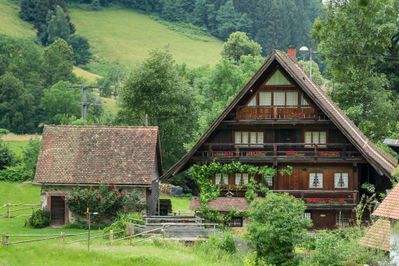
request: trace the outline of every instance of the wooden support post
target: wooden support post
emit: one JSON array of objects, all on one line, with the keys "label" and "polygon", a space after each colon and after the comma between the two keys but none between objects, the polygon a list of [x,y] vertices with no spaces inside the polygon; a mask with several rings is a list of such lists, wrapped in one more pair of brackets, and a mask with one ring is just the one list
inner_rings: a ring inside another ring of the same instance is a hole
[{"label": "wooden support post", "polygon": [[60,234],[60,242],[63,246],[65,243],[65,234],[66,233],[62,232]]},{"label": "wooden support post", "polygon": [[8,235],[4,233],[3,235],[2,233],[2,244],[3,246],[7,246],[8,245],[8,241],[9,237]]},{"label": "wooden support post", "polygon": [[113,230],[110,230],[109,235],[109,240],[111,245],[112,245],[114,237],[113,234]]}]

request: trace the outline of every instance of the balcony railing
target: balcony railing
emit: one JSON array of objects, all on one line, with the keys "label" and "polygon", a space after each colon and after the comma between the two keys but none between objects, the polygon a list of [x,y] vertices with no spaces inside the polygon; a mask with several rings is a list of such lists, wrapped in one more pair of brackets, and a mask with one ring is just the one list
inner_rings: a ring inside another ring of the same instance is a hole
[{"label": "balcony railing", "polygon": [[350,144],[344,144],[332,143],[322,144],[292,143],[279,143],[257,144],[246,144],[220,143],[209,143],[204,145],[202,150],[197,151],[194,157],[201,158],[228,160],[246,159],[255,160],[285,160],[289,161],[308,160],[312,160],[316,159],[321,160],[361,160],[362,158],[361,154]]},{"label": "balcony railing", "polygon": [[238,120],[320,120],[324,121],[328,118],[323,114],[318,112],[312,107],[258,107],[254,107],[242,106],[238,108],[237,115]]}]

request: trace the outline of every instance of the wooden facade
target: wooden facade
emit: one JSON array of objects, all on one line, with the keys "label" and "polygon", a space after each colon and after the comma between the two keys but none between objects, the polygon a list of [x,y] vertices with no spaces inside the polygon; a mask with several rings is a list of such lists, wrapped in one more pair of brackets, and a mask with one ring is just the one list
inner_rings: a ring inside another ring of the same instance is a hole
[{"label": "wooden facade", "polygon": [[[266,181],[269,188],[276,192],[286,192],[303,200],[308,208],[306,214],[313,222],[315,228],[333,228],[340,225],[350,225],[353,221],[355,209],[362,192],[360,187],[363,182],[373,182],[379,190],[385,190],[389,185],[390,172],[396,164],[394,160],[374,147],[343,113],[332,102],[321,89],[314,85],[292,59],[282,52],[275,52],[255,75],[252,79],[188,154],[167,172],[164,178],[176,174],[192,165],[215,161],[226,163],[236,161],[257,165],[265,165],[282,168],[288,165],[293,166],[293,174],[289,176],[279,176],[271,177]],[[243,197],[245,193],[245,185],[249,177],[242,177],[233,175],[213,177],[213,182],[222,188],[222,196]],[[254,177],[260,182],[266,182],[258,177]]]}]

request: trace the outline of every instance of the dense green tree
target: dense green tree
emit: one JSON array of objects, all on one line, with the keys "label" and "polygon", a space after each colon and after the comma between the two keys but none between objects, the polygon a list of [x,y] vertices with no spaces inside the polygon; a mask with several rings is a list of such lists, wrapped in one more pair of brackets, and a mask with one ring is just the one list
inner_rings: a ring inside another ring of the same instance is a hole
[{"label": "dense green tree", "polygon": [[265,197],[256,199],[250,206],[249,217],[250,222],[248,228],[250,240],[256,251],[258,263],[261,265],[295,265],[294,260],[295,256],[294,249],[296,244],[299,244],[306,234],[306,229],[311,223],[310,219],[305,218],[304,213],[306,207],[303,201],[297,199],[287,194],[277,194],[272,192],[268,192]]},{"label": "dense green tree", "polygon": [[90,50],[90,46],[88,40],[84,37],[80,35],[76,34],[74,34],[69,37],[68,42],[72,48],[74,53],[75,62],[79,65],[83,65],[89,62],[92,56],[92,54]]},{"label": "dense green tree", "polygon": [[252,22],[245,13],[238,12],[234,7],[232,0],[228,0],[225,4],[220,7],[216,14],[216,18],[217,26],[216,34],[223,39],[226,39],[230,33],[237,31],[247,31],[251,26]]},{"label": "dense green tree", "polygon": [[57,39],[48,47],[46,49],[44,53],[44,67],[46,82],[45,81],[46,86],[50,86],[61,80],[69,81],[73,79],[73,73],[72,73],[74,62],[74,56],[73,51],[71,47],[67,42],[62,39]]},{"label": "dense green tree", "polygon": [[40,106],[44,113],[43,122],[49,124],[61,124],[70,123],[68,122],[77,118],[75,117],[80,117],[81,113],[81,93],[79,89],[73,88],[72,84],[66,81],[60,81],[54,85],[44,91]]},{"label": "dense green tree", "polygon": [[227,41],[223,44],[222,56],[226,58],[230,59],[236,62],[240,61],[241,56],[246,55],[259,56],[261,55],[262,47],[256,42],[252,40],[248,37],[246,33],[242,32],[234,32],[230,34],[230,35]]},{"label": "dense green tree", "polygon": [[12,74],[12,73],[8,72],[1,76],[0,77],[0,128],[6,128],[14,132],[20,133],[24,133],[28,129],[34,128],[33,119],[33,107],[32,109],[33,98],[32,94],[24,88],[23,83],[19,80]]},{"label": "dense green tree", "polygon": [[41,145],[41,144],[40,140],[31,140],[27,143],[29,144],[24,148],[22,152],[23,156],[22,162],[26,171],[28,171],[32,173],[32,178],[36,170],[36,166],[40,149]]},{"label": "dense green tree", "polygon": [[47,24],[47,41],[46,39],[47,44],[51,44],[52,43],[58,38],[65,39],[63,40],[68,40],[71,34],[71,30],[66,15],[63,10],[60,6],[57,6],[55,11],[51,15]]},{"label": "dense green tree", "polygon": [[179,159],[185,152],[183,144],[191,141],[195,130],[198,113],[193,101],[194,96],[187,83],[180,74],[170,53],[163,51],[155,50],[150,53],[150,57],[134,70],[126,82],[121,95],[122,105],[120,115],[120,122],[131,125],[144,124],[145,117],[148,116],[148,125],[159,125],[162,151],[166,169],[173,163]]},{"label": "dense green tree", "polygon": [[370,1],[367,7],[359,7],[357,0],[346,1],[337,1],[330,1],[325,9],[323,17],[315,22],[313,36],[318,44],[318,49],[322,53],[327,72],[331,77],[333,84],[332,97],[339,105],[363,131],[374,140],[378,140],[385,136],[397,122],[398,114],[396,104],[397,96],[389,90],[389,82],[384,74],[379,69],[379,64],[385,61],[385,57],[392,43],[392,38],[397,31],[397,3],[392,0]]}]

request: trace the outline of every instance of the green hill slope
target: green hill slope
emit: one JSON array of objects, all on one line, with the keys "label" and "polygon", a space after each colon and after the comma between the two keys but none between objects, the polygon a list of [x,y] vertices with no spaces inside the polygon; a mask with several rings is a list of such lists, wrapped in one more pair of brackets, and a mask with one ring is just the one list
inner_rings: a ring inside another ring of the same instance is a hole
[{"label": "green hill slope", "polygon": [[88,38],[94,52],[94,54],[107,61],[117,61],[124,65],[131,66],[142,61],[147,57],[150,50],[157,48],[168,48],[178,63],[185,63],[190,66],[195,66],[207,64],[214,64],[218,61],[222,47],[222,42],[212,37],[202,36],[198,39],[189,37],[183,33],[172,30],[167,26],[157,21],[146,15],[133,11],[114,8],[109,8],[98,11],[89,11],[76,8],[69,8],[71,17],[73,22],[76,26],[78,33]]},{"label": "green hill slope", "polygon": [[19,7],[16,5],[5,0],[0,0],[0,33],[6,34],[11,36],[20,37],[35,37],[35,32],[33,28],[30,24],[25,22],[21,20],[18,16]]}]

